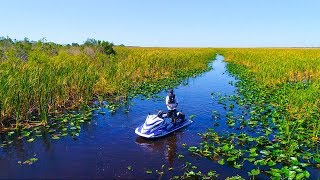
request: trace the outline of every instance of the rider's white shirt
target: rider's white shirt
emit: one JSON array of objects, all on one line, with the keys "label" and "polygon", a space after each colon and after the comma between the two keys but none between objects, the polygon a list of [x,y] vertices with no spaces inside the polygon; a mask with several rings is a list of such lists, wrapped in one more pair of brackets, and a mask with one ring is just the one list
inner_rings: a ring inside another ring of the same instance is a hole
[{"label": "rider's white shirt", "polygon": [[176,103],[172,104],[169,103],[169,96],[166,96],[166,104],[170,104],[167,106],[168,110],[172,110],[176,109],[177,105],[178,105],[178,101],[177,97],[175,97]]}]

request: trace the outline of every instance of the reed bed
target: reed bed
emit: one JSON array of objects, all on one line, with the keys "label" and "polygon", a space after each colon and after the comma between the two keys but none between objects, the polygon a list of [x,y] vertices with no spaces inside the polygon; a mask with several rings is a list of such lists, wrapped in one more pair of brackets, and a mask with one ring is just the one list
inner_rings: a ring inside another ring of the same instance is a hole
[{"label": "reed bed", "polygon": [[[230,49],[228,50],[224,50],[227,62],[245,66],[250,74],[250,78],[254,80],[257,84],[265,86],[265,89],[272,89],[280,86],[285,89],[285,93],[282,93],[283,97],[281,99],[274,97],[277,101],[272,102],[275,104],[286,107],[292,116],[299,118],[307,116],[308,118],[312,113],[317,113],[319,119],[320,105],[320,49]],[[287,83],[287,87],[283,85]]]},{"label": "reed bed", "polygon": [[[255,48],[253,49],[218,49],[218,52],[225,56],[228,72],[239,80],[234,84],[237,88],[238,93],[230,96],[223,96],[213,92],[212,96],[228,111],[225,116],[229,129],[221,133],[215,130],[221,121],[219,112],[213,110],[214,127],[201,134],[202,142],[197,146],[192,146],[187,149],[192,153],[216,162],[223,166],[229,166],[246,171],[248,175],[245,179],[263,179],[267,175],[274,179],[306,179],[318,177],[318,170],[320,166],[320,134],[320,75],[320,49],[265,49]],[[183,174],[188,178],[211,178],[219,175],[213,170],[204,175],[201,171],[196,172],[196,168],[187,171]],[[238,175],[229,179],[244,179]]]},{"label": "reed bed", "polygon": [[226,50],[226,60],[230,62],[243,65],[250,69],[249,71],[256,74],[257,80],[265,84],[273,84],[290,82],[294,82],[307,81],[314,80],[319,82],[320,76],[320,49],[265,49],[254,48],[250,49],[232,49]]},{"label": "reed bed", "polygon": [[45,124],[49,114],[59,114],[66,110],[86,106],[94,99],[104,99],[118,96],[127,95],[134,89],[145,83],[156,83],[162,79],[173,78],[183,76],[189,76],[193,73],[198,73],[208,68],[208,63],[214,56],[214,49],[182,48],[139,48],[115,47],[116,55],[107,55],[100,50],[99,47],[86,45],[64,46],[52,43],[34,42],[18,42],[14,43],[9,41],[0,43],[0,114],[0,120],[2,127],[23,122],[34,120],[40,121]]},{"label": "reed bed", "polygon": [[[320,49],[226,49],[223,50],[226,57],[226,61],[237,66],[229,66],[242,80],[246,80],[246,83],[242,83],[243,88],[254,93],[247,97],[252,103],[261,105],[268,104],[272,105],[277,111],[277,118],[271,118],[272,122],[278,126],[279,133],[284,140],[288,143],[288,150],[295,150],[294,146],[301,143],[308,144],[314,147],[317,153],[319,153],[320,131]],[[254,101],[258,99],[261,101]],[[257,98],[259,95],[261,98]]]}]

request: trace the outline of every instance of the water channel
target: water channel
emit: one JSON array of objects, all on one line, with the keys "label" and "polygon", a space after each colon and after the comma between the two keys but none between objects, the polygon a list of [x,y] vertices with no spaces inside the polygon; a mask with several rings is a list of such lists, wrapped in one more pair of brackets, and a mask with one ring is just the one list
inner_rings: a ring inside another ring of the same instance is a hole
[{"label": "water channel", "polygon": [[[190,162],[204,172],[211,170],[217,171],[220,180],[238,174],[246,178],[250,167],[239,170],[225,165],[221,166],[216,162],[195,156],[191,156],[184,144],[188,146],[197,145],[201,142],[201,137],[197,134],[215,126],[212,117],[213,110],[225,117],[226,109],[211,96],[212,92],[228,95],[236,93],[236,88],[232,85],[236,80],[228,74],[223,57],[218,55],[215,61],[211,63],[212,69],[199,76],[186,80],[187,84],[181,85],[175,88],[175,93],[179,100],[179,108],[188,116],[195,115],[193,124],[160,139],[150,140],[139,137],[134,133],[134,129],[144,121],[148,113],[154,113],[158,110],[166,110],[164,99],[167,93],[163,91],[157,95],[164,98],[146,99],[136,98],[131,100],[128,114],[121,107],[114,114],[105,109],[106,114],[95,114],[90,122],[82,125],[80,134],[76,139],[68,136],[62,138],[58,140],[53,140],[50,135],[37,138],[31,143],[21,140],[16,140],[10,145],[0,148],[0,178],[68,178],[77,179],[81,178],[134,179],[155,179],[160,176],[154,171],[164,166],[165,172],[162,178],[167,179],[175,175],[181,175],[184,171],[183,167],[185,162]],[[30,166],[16,163],[35,156],[39,160]],[[225,123],[220,123],[216,130],[222,132],[230,129]],[[145,173],[148,169],[152,170],[152,174]],[[180,153],[185,158],[177,158]],[[261,176],[262,179],[268,176]]]}]

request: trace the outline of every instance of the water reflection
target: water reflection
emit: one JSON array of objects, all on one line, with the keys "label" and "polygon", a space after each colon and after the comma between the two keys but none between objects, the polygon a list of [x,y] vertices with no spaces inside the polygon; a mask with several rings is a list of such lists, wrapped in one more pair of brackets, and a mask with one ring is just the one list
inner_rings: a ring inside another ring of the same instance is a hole
[{"label": "water reflection", "polygon": [[175,159],[177,156],[177,140],[179,137],[179,133],[175,133],[165,137],[164,138],[152,139],[148,139],[141,137],[137,137],[135,142],[146,151],[158,153],[163,152],[163,154],[167,162],[171,165],[174,163]]},{"label": "water reflection", "polygon": [[[3,143],[1,151],[1,156],[2,156],[8,159],[16,159],[19,161],[23,161],[32,157],[36,156],[38,150],[42,148],[45,152],[52,151],[53,151],[51,136],[48,132],[44,131],[43,130],[40,137],[35,137],[29,136],[31,137],[24,137],[20,134],[9,137],[8,135],[0,134],[0,139]],[[27,138],[35,138],[37,142],[33,143],[27,142]],[[38,145],[43,145],[41,146]]]}]

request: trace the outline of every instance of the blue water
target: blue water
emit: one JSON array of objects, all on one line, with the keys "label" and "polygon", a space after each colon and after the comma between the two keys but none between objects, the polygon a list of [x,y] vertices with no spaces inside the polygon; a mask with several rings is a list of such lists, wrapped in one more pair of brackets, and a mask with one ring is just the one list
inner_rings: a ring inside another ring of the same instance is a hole
[{"label": "blue water", "polygon": [[[183,166],[186,161],[190,162],[198,167],[203,173],[213,169],[220,175],[218,179],[223,179],[229,176],[239,175],[248,178],[247,172],[252,169],[249,166],[239,170],[226,166],[222,166],[213,161],[195,156],[191,156],[187,149],[182,145],[186,142],[187,146],[198,145],[201,141],[201,137],[198,133],[204,132],[209,128],[213,128],[214,121],[211,115],[213,110],[218,111],[223,118],[226,113],[224,107],[211,97],[211,92],[219,92],[224,95],[230,95],[235,93],[235,87],[229,84],[230,81],[235,82],[237,81],[226,72],[226,66],[222,56],[217,56],[217,59],[211,63],[213,69],[197,77],[188,79],[188,85],[181,85],[174,89],[179,102],[179,110],[183,111],[187,117],[195,114],[194,123],[189,126],[161,139],[153,140],[149,140],[139,137],[134,133],[134,129],[144,121],[148,113],[156,113],[157,110],[166,110],[165,101],[166,92],[159,93],[160,98],[145,100],[138,98],[131,100],[129,108],[129,113],[124,113],[124,108],[120,108],[114,113],[110,113],[105,108],[106,115],[95,114],[92,121],[83,125],[79,136],[75,139],[67,136],[57,140],[52,140],[49,135],[37,138],[33,143],[29,143],[24,140],[15,140],[11,145],[0,148],[0,178],[70,178],[74,179],[85,178],[102,178],[106,179],[117,178],[123,179],[124,178],[136,179],[140,178],[153,179],[160,177],[156,174],[155,170],[161,170],[161,166],[164,165],[165,173],[162,177],[166,180],[174,175],[181,175],[184,171]],[[32,165],[21,165],[16,162],[23,161],[33,157],[40,159]],[[222,119],[219,126],[214,129],[219,132],[231,130]],[[184,155],[184,159],[178,159],[178,154]],[[152,174],[146,174],[147,169],[152,170]],[[128,166],[131,166],[132,170],[128,170]],[[267,178],[263,174],[260,178]],[[170,166],[173,170],[167,171]]]}]

